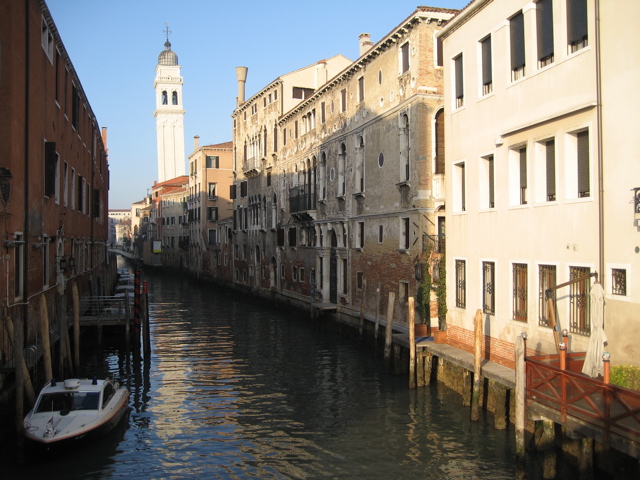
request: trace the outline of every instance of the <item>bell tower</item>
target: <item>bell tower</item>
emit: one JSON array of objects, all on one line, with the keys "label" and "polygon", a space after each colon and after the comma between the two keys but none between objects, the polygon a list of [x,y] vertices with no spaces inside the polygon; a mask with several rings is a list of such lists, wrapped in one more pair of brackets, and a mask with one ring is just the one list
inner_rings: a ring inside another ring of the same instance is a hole
[{"label": "bell tower", "polygon": [[154,114],[156,121],[158,161],[158,182],[162,182],[185,174],[186,170],[185,164],[184,141],[184,116],[185,112],[183,108],[182,91],[183,79],[180,74],[180,67],[177,54],[171,50],[171,44],[168,37],[171,32],[167,26],[165,32],[167,39],[164,45],[165,49],[159,54],[154,85],[156,100],[156,107]]}]

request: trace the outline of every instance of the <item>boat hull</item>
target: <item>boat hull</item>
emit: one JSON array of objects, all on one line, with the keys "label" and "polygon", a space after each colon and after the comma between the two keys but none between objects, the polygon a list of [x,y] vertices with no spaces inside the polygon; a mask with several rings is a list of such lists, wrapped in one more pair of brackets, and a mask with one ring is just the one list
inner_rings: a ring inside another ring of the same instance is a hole
[{"label": "boat hull", "polygon": [[[130,392],[124,388],[120,388],[101,414],[91,415],[91,414],[74,417],[69,412],[39,413],[30,412],[25,419],[25,438],[32,445],[38,448],[45,448],[46,450],[61,449],[89,442],[110,432],[118,425],[129,410],[128,401]],[[44,425],[43,420],[45,416],[50,418],[50,429],[56,432],[51,436],[44,433],[48,428],[49,424]],[[64,421],[69,424],[57,430],[58,426]]]}]

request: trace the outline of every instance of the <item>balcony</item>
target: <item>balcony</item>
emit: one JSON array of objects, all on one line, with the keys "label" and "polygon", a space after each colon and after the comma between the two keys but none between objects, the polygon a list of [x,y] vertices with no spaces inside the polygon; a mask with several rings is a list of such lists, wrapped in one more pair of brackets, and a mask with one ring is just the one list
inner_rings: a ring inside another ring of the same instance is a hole
[{"label": "balcony", "polygon": [[306,217],[315,218],[316,202],[316,197],[315,193],[307,192],[304,190],[309,187],[294,187],[289,190],[289,201],[290,213],[301,218]]}]

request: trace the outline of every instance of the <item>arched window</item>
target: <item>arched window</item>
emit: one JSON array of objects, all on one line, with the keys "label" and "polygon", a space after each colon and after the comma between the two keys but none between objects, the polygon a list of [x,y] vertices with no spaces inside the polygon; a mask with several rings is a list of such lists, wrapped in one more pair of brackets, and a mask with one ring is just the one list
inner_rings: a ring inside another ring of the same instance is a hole
[{"label": "arched window", "polygon": [[172,105],[178,105],[178,93],[175,91],[173,91],[172,94]]},{"label": "arched window", "polygon": [[163,105],[167,105],[168,103],[167,91],[165,90],[166,91],[162,91],[162,103]]}]

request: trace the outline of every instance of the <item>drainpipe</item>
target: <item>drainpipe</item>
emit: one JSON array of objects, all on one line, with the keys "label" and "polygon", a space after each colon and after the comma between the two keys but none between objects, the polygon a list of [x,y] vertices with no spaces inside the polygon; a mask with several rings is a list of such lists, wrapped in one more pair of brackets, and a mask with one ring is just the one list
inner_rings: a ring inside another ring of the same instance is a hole
[{"label": "drainpipe", "polygon": [[600,283],[604,286],[605,277],[604,272],[604,203],[603,192],[604,188],[603,175],[603,149],[602,144],[603,140],[602,125],[602,94],[601,71],[601,56],[600,33],[600,0],[595,0],[595,44],[596,66],[597,122],[597,157],[598,179],[598,193],[599,197],[598,208],[599,263],[598,263]]},{"label": "drainpipe", "polygon": [[25,180],[24,191],[24,213],[23,238],[24,242],[22,252],[23,256],[22,263],[23,269],[22,278],[23,284],[22,288],[23,296],[23,322],[24,338],[28,338],[27,318],[28,314],[28,276],[29,270],[28,266],[29,252],[29,220],[28,222],[30,179],[29,171],[30,143],[30,117],[29,113],[30,95],[30,61],[31,57],[30,46],[30,29],[29,2],[25,2],[25,101],[24,105],[25,111],[25,121],[24,125],[25,137],[24,146],[25,150],[24,167],[24,176]]}]

